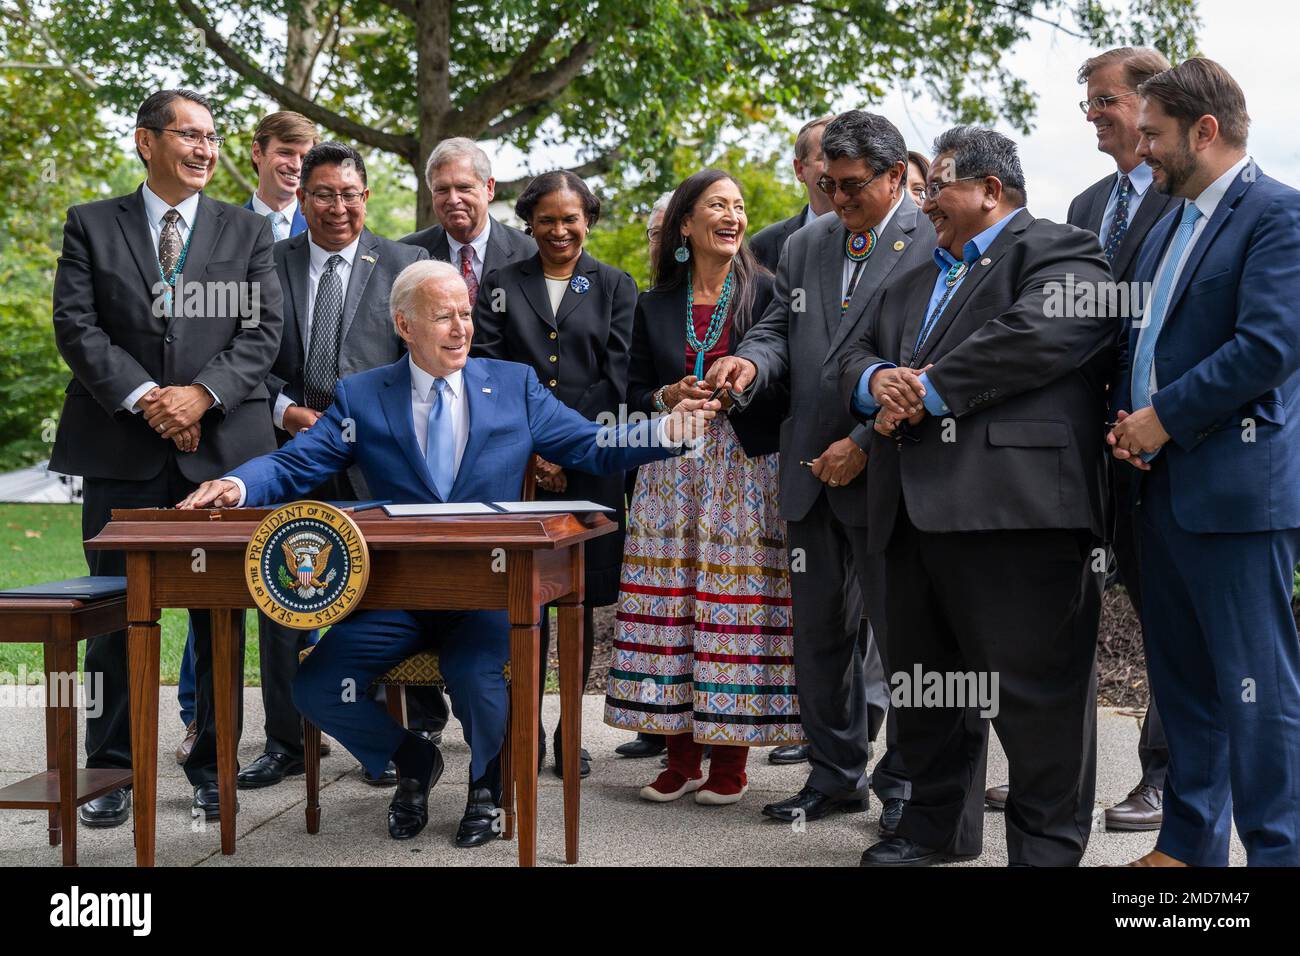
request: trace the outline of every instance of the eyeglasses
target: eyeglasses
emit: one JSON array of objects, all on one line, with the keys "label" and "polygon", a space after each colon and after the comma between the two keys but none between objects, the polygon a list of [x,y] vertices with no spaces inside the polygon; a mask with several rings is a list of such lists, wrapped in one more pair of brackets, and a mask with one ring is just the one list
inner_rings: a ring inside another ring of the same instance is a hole
[{"label": "eyeglasses", "polygon": [[832,197],[836,194],[837,190],[843,192],[848,198],[853,198],[864,188],[889,170],[887,169],[878,172],[866,181],[856,180],[842,180],[838,182],[832,178],[824,176],[818,179],[816,183],[817,187],[825,194]]},{"label": "eyeglasses", "polygon": [[331,192],[321,191],[308,193],[317,207],[324,208],[332,207],[337,199],[341,199],[345,207],[356,207],[362,204],[365,193],[357,191]]},{"label": "eyeglasses", "polygon": [[1136,94],[1135,89],[1118,94],[1103,96],[1098,96],[1078,102],[1080,110],[1086,115],[1092,109],[1099,111],[1104,111],[1110,103],[1127,96]]},{"label": "eyeglasses", "polygon": [[662,233],[662,227],[654,227],[646,229],[646,234],[649,241],[653,242],[658,241]]},{"label": "eyeglasses", "polygon": [[187,145],[198,146],[205,142],[210,147],[219,149],[225,144],[226,137],[213,134],[204,134],[194,130],[183,130],[167,128],[149,127],[142,127],[159,132],[172,132],[178,135]]},{"label": "eyeglasses", "polygon": [[936,180],[925,184],[923,194],[928,200],[933,201],[937,200],[940,192],[949,186],[959,182],[974,180],[980,180],[987,177],[981,175],[944,180]]}]

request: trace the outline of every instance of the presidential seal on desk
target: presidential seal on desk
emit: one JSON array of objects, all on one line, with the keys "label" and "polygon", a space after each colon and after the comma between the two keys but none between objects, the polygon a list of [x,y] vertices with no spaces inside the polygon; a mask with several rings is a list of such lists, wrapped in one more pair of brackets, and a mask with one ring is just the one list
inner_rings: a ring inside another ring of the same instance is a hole
[{"label": "presidential seal on desk", "polygon": [[269,513],[256,528],[246,550],[245,579],[254,603],[271,619],[290,628],[309,630],[331,625],[344,619],[360,601],[368,581],[371,558],[362,532],[348,513],[319,501],[305,500],[284,505]]}]

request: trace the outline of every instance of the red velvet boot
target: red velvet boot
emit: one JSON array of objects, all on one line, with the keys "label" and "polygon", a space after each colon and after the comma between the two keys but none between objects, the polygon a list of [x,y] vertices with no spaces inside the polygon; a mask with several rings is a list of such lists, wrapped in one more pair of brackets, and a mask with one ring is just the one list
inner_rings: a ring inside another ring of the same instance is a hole
[{"label": "red velvet boot", "polygon": [[738,802],[747,790],[747,777],[745,771],[749,751],[749,747],[732,745],[723,746],[714,744],[708,780],[696,793],[696,802],[705,805],[724,805]]},{"label": "red velvet boot", "polygon": [[653,783],[640,789],[640,798],[654,802],[670,802],[698,789],[704,783],[701,768],[703,747],[695,743],[691,732],[667,736],[668,766]]}]

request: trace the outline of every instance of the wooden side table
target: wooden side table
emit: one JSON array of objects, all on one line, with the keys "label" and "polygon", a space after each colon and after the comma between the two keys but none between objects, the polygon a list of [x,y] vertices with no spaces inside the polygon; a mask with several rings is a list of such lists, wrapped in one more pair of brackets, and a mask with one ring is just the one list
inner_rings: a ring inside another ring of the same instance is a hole
[{"label": "wooden side table", "polygon": [[120,591],[88,599],[53,596],[29,596],[0,593],[0,643],[42,643],[46,681],[46,740],[47,770],[0,789],[0,809],[47,809],[50,846],[62,846],[62,865],[76,866],[77,808],[83,803],[133,783],[131,769],[87,769],[78,767],[76,674],[78,642],[127,627],[125,580]]}]

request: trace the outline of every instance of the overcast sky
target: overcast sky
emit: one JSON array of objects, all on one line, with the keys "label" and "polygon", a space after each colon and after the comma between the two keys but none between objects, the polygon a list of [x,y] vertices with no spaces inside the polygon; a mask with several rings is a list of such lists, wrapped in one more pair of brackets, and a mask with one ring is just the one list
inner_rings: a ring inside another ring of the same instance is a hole
[{"label": "overcast sky", "polygon": [[[1264,172],[1291,185],[1300,185],[1300,59],[1290,25],[1296,7],[1278,0],[1200,0],[1202,27],[1198,37],[1203,54],[1223,64],[1243,88],[1251,118],[1249,150]],[[1011,52],[1008,66],[1039,93],[1034,132],[1024,137],[1007,127],[998,127],[1018,141],[1034,214],[1063,221],[1070,199],[1114,168],[1113,160],[1096,150],[1094,132],[1077,107],[1085,89],[1075,79],[1078,65],[1098,51],[1083,41],[1036,23],[1029,38]],[[897,91],[872,108],[893,120],[911,147],[929,155],[933,138],[947,126],[933,101],[904,97]],[[511,150],[501,150],[494,165],[499,180],[575,160],[570,150],[538,149],[526,158]],[[852,94],[846,94],[839,106],[843,109],[862,105]]]}]

